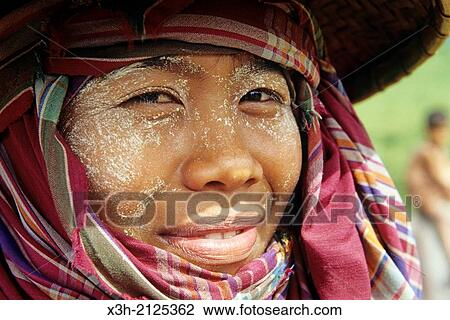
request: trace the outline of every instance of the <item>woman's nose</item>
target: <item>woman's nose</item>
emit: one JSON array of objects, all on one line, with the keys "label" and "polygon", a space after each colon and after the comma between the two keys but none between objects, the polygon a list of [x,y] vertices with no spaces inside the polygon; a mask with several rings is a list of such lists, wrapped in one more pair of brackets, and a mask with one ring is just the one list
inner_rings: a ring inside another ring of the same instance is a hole
[{"label": "woman's nose", "polygon": [[184,164],[182,168],[182,179],[185,186],[192,190],[199,191],[231,191],[239,189],[243,191],[252,185],[261,181],[263,176],[263,171],[261,165],[247,152],[243,150],[235,150],[232,152],[224,152],[217,154],[212,154],[208,152],[205,154],[197,154],[186,162]]}]

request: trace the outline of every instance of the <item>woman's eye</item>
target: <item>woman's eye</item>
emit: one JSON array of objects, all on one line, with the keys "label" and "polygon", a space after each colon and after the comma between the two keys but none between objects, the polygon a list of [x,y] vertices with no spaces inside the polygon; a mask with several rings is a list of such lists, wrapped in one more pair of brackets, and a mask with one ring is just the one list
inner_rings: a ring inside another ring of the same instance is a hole
[{"label": "woman's eye", "polygon": [[272,100],[275,101],[280,102],[280,99],[276,93],[268,91],[261,89],[256,89],[251,91],[246,94],[241,98],[240,102],[244,102],[248,101],[255,102],[264,102]]},{"label": "woman's eye", "polygon": [[278,113],[282,104],[282,100],[278,94],[272,91],[264,89],[256,89],[246,93],[244,96],[242,96],[239,102],[239,110],[249,115],[259,117],[275,117]]},{"label": "woman's eye", "polygon": [[143,103],[143,104],[147,103],[151,104],[152,103],[182,103],[177,98],[170,94],[162,92],[147,92],[134,97],[126,101],[126,103]]},{"label": "woman's eye", "polygon": [[160,91],[154,91],[152,92],[148,92],[137,95],[121,103],[120,103],[119,107],[126,108],[134,111],[139,113],[143,115],[147,118],[151,120],[156,120],[166,118],[177,113],[181,111],[183,107],[183,102],[173,94]]}]

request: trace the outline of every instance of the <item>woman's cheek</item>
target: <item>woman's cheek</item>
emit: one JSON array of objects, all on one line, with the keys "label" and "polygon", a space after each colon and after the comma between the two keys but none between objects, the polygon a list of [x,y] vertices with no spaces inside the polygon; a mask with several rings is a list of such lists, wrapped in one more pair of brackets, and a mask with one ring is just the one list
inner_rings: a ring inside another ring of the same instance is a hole
[{"label": "woman's cheek", "polygon": [[136,179],[142,172],[136,162],[142,155],[146,142],[141,134],[136,130],[133,119],[128,117],[126,110],[119,110],[114,112],[109,112],[90,118],[79,119],[67,136],[68,142],[85,167],[90,186],[90,191],[97,192],[126,191],[131,187]]},{"label": "woman's cheek", "polygon": [[291,114],[286,114],[277,119],[252,119],[252,121],[245,121],[241,127],[241,139],[246,142],[247,147],[255,158],[263,166],[264,175],[274,192],[282,192],[291,193],[294,189],[300,176],[302,158],[300,134],[294,118]]},{"label": "woman's cheek", "polygon": [[[131,191],[152,199],[158,199],[158,193],[170,192],[183,189],[179,182],[178,171],[177,169],[185,158],[190,148],[190,140],[185,138],[190,136],[184,133],[182,128],[173,129],[173,126],[161,126],[158,131],[158,140],[162,143],[154,143],[153,138],[148,137],[141,152],[133,159],[133,165],[140,174],[132,181]],[[122,230],[129,235],[145,241],[153,241],[152,236],[154,232],[167,223],[167,205],[156,200],[153,213],[144,219],[146,225],[141,225],[132,227],[126,226],[121,226]],[[123,216],[140,216],[145,214],[142,203],[132,202],[124,202],[124,206],[118,208],[118,212]],[[148,134],[148,130],[142,133],[144,137]],[[179,139],[174,138],[173,133],[176,133]]]},{"label": "woman's cheek", "polygon": [[[138,162],[137,165],[142,173],[140,177],[139,185],[143,186],[144,189],[151,188],[150,180],[156,180],[163,181],[168,189],[180,189],[180,185],[179,168],[182,162],[188,157],[191,150],[192,142],[191,135],[185,125],[182,121],[175,121],[171,120],[164,123],[160,123],[154,126],[152,131],[144,130],[142,134],[145,142],[143,149],[140,155],[136,157]],[[158,143],[153,140],[156,134]]]}]

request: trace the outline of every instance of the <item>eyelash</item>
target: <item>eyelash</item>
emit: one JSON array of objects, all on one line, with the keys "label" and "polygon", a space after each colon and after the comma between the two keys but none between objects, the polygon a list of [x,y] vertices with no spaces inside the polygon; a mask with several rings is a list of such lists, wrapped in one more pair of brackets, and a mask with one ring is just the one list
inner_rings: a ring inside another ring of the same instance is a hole
[{"label": "eyelash", "polygon": [[153,90],[150,90],[139,93],[140,92],[136,92],[125,97],[121,99],[123,101],[119,104],[122,105],[126,104],[147,103],[158,103],[156,102],[151,102],[147,100],[152,95],[156,95],[157,98],[159,94],[160,95],[165,95],[170,97],[173,101],[174,102],[166,102],[169,103],[183,104],[181,100],[178,96],[173,90],[166,88],[153,88]]},{"label": "eyelash", "polygon": [[[283,103],[283,99],[280,94],[270,89],[264,88],[257,88],[247,92],[246,94],[241,97],[240,102],[246,102],[244,101],[254,102],[251,100],[243,100],[245,97],[246,96],[253,92],[260,92],[266,94],[272,98],[272,100],[278,103]],[[258,102],[269,102],[265,100],[261,101],[255,101]]]}]

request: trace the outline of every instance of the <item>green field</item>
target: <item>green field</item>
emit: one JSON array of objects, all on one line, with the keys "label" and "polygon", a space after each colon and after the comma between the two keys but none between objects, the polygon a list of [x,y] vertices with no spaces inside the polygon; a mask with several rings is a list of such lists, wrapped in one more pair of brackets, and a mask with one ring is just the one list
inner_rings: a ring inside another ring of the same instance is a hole
[{"label": "green field", "polygon": [[378,94],[356,105],[357,112],[366,126],[375,146],[385,163],[400,191],[404,195],[406,191],[405,184],[406,168],[411,155],[424,138],[424,124],[428,113],[437,108],[447,112],[450,116],[450,41],[447,41],[432,58],[416,69],[414,73]]}]

